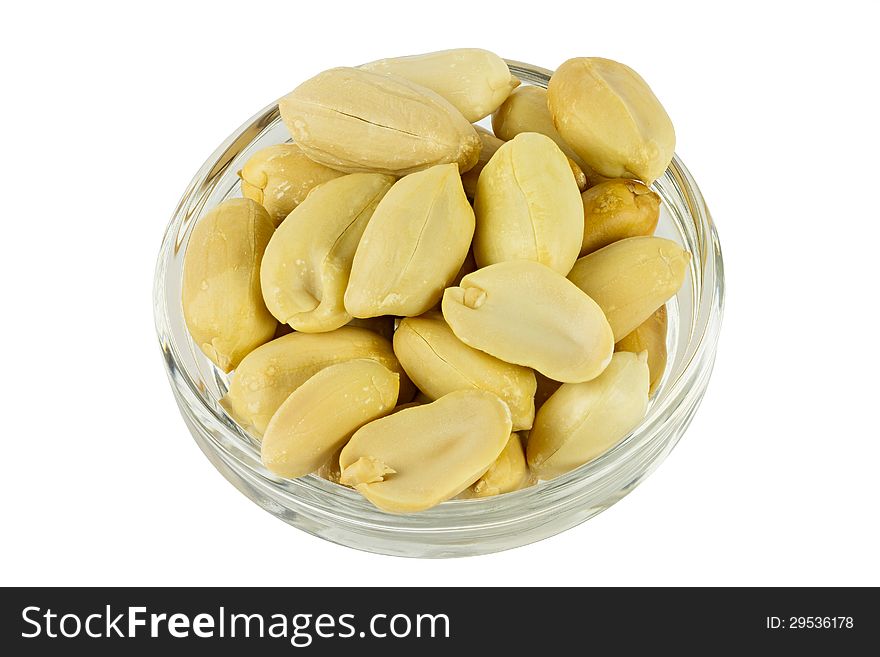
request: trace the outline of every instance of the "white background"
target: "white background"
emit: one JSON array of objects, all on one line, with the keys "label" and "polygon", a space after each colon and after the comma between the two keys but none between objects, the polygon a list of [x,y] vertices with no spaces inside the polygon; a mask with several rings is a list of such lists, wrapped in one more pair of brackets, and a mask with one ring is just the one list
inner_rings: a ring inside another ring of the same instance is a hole
[{"label": "white background", "polygon": [[[20,2],[5,8],[0,27],[2,214],[2,445],[0,584],[381,585],[880,584],[878,515],[880,464],[878,341],[880,106],[877,95],[879,5],[871,2],[684,4],[673,2],[356,2],[68,3]],[[663,466],[624,501],[584,525],[541,543],[496,555],[447,561],[420,561],[369,555],[309,537],[257,508],[216,473],[190,438],[172,399],[154,333],[150,295],[154,262],[165,226],[190,177],[219,143],[254,112],[323,68],[458,46],[478,46],[549,68],[572,56],[599,55],[627,62],[647,79],[675,121],[679,153],[697,178],[719,226],[727,273],[727,307],[714,379],[687,435]]]}]

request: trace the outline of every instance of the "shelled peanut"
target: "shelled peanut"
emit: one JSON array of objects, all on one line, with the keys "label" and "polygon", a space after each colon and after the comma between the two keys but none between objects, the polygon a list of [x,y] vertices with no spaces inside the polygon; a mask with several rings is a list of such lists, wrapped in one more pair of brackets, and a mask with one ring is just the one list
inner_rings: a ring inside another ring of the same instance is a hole
[{"label": "shelled peanut", "polygon": [[[186,249],[182,301],[186,322],[196,346],[222,371],[234,371],[221,406],[259,443],[264,465],[277,476],[289,478],[315,473],[354,489],[385,512],[417,512],[455,497],[480,498],[507,493],[580,467],[613,447],[640,423],[666,366],[666,302],[675,295],[686,277],[690,255],[675,242],[653,236],[660,215],[661,198],[647,186],[665,171],[675,147],[669,117],[641,77],[619,63],[593,58],[569,59],[550,80],[549,90],[519,84],[502,59],[483,49],[463,49],[376,61],[360,67],[330,69],[303,83],[279,102],[280,114],[294,141],[254,152],[240,170],[242,198],[224,201],[197,222]],[[472,124],[491,115],[494,132]]]}]

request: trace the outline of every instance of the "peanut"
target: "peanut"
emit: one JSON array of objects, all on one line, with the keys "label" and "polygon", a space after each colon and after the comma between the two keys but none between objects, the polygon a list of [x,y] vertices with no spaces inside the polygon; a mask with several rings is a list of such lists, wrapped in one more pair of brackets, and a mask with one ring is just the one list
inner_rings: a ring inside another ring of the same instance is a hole
[{"label": "peanut", "polygon": [[552,379],[571,382],[586,381],[599,375],[609,362],[613,351],[613,342],[611,328],[597,304],[568,280],[548,267],[528,260],[517,260],[490,265],[464,277],[459,287],[448,288],[444,294],[442,305],[443,316],[458,338],[467,344],[506,362],[532,367]]},{"label": "peanut", "polygon": [[481,143],[472,126],[454,106],[431,90],[396,76],[374,73],[361,69],[343,67],[327,70],[305,82],[279,101],[280,114],[295,141],[309,158],[328,167],[345,172],[377,172],[400,176],[438,164],[455,163],[463,173],[476,163]]},{"label": "peanut", "polygon": [[261,443],[261,460],[270,471],[283,477],[296,478],[319,470],[335,452],[339,450],[356,430],[368,422],[389,412],[398,400],[399,375],[390,371],[377,361],[368,359],[355,359],[326,367],[304,382],[282,403],[269,422]]},{"label": "peanut", "polygon": [[225,372],[233,370],[247,354],[273,337],[277,323],[264,304],[260,289],[259,273],[263,255],[274,229],[268,213],[254,201],[247,199],[231,199],[222,203],[202,217],[193,229],[185,254],[182,287],[182,304],[186,325],[195,343],[212,362]]},{"label": "peanut", "polygon": [[452,392],[429,404],[405,409],[367,424],[356,432],[340,455],[341,483],[353,487],[380,509],[399,513],[425,510],[454,497],[481,477],[493,464],[507,444],[511,433],[511,422],[508,406],[496,396],[484,391],[469,390]]}]

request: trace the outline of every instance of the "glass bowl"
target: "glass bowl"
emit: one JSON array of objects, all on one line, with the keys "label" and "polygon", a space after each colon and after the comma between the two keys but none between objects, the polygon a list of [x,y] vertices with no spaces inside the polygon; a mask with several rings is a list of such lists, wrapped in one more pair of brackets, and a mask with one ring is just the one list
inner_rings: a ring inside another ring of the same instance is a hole
[{"label": "glass bowl", "polygon": [[[696,183],[680,159],[675,157],[665,174],[652,187],[663,199],[657,234],[677,241],[693,255],[684,285],[668,305],[668,362],[666,372],[639,427],[613,448],[590,463],[557,478],[519,491],[485,499],[451,500],[423,513],[397,515],[378,510],[354,491],[312,475],[289,481],[271,474],[261,463],[258,443],[242,430],[218,403],[227,388],[228,376],[213,366],[192,341],[185,326],[181,304],[181,279],[184,253],[193,227],[204,213],[225,199],[241,195],[237,172],[255,150],[290,140],[274,102],[237,129],[207,160],[187,188],[166,231],[157,263],[154,287],[155,323],[171,386],[182,415],[192,435],[212,464],[238,489],[265,510],[297,528],[333,542],[376,553],[414,557],[451,557],[489,553],[532,543],[572,527],[601,512],[625,496],[661,462],[685,432],[705,392],[713,366],[723,310],[723,272],[721,252],[715,228]],[[546,87],[552,71],[509,60],[510,69],[523,83]]]}]

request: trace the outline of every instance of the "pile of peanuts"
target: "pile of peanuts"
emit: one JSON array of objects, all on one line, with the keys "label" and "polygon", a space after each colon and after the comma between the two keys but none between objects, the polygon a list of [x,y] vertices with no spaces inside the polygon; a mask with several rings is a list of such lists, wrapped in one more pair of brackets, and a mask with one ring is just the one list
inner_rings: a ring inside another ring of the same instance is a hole
[{"label": "pile of peanuts", "polygon": [[[666,303],[683,284],[691,256],[676,243],[655,236],[661,199],[648,187],[667,169],[676,140],[668,115],[642,78],[623,64],[600,58],[569,59],[553,74],[548,89],[520,84],[500,57],[481,49],[459,49],[328,70],[301,84],[278,104],[293,141],[253,152],[240,171],[242,197],[226,200],[205,214],[192,229],[184,259],[182,308],[193,342],[221,370],[233,373],[222,406],[260,445],[264,466],[284,479],[316,474],[356,490],[382,510],[399,513],[421,511],[455,497],[485,497],[510,492],[575,469],[609,450],[639,424],[666,366]],[[473,124],[491,115],[492,131]]]}]

